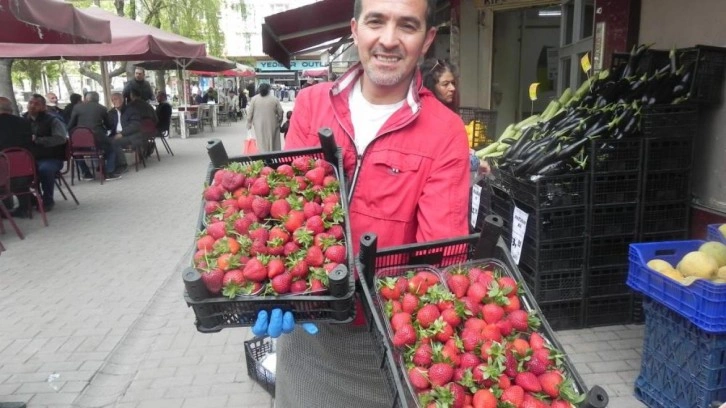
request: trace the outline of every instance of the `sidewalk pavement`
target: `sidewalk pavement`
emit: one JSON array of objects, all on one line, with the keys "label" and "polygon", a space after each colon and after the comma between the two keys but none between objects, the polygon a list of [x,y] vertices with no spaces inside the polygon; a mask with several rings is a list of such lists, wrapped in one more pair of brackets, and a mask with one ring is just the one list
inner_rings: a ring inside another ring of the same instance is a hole
[{"label": "sidewalk pavement", "polygon": [[[243,121],[182,140],[177,138],[169,140],[176,156],[172,157],[161,151],[161,163],[151,158],[146,169],[126,173],[121,180],[106,183],[80,182],[73,187],[81,206],[63,200],[56,192],[56,207],[48,214],[50,226],[45,229],[39,217],[18,221],[27,238],[21,241],[9,230],[0,237],[7,250],[0,257],[0,307],[3,323],[0,327],[0,402],[23,401],[31,408],[52,407],[183,407],[272,407],[272,398],[247,376],[242,342],[252,337],[248,329],[229,329],[213,334],[201,334],[195,330],[193,312],[184,304],[181,271],[190,254],[208,159],[205,146],[208,139],[220,138],[231,156],[240,152],[247,130]],[[616,326],[612,327],[558,332],[558,336],[586,383],[603,385],[610,395],[612,408],[636,408],[644,406],[632,397],[633,384],[639,370],[643,326]],[[293,103],[282,104],[287,112]],[[55,373],[58,378],[47,381]]]}]

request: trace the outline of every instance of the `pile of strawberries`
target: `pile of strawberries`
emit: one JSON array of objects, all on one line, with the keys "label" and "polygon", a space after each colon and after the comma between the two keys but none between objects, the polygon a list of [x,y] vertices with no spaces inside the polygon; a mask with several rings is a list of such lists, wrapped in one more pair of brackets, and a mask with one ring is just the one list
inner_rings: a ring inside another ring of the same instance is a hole
[{"label": "pile of strawberries", "polygon": [[233,298],[238,295],[276,295],[309,293],[324,294],[328,285],[328,273],[341,263],[345,263],[347,256],[344,241],[343,214],[339,183],[330,164],[322,159],[299,157],[274,169],[259,161],[242,164],[234,163],[214,173],[213,182],[203,191],[206,228],[199,234],[193,259],[194,266],[201,272],[202,279],[211,294]]},{"label": "pile of strawberries", "polygon": [[377,279],[376,284],[379,301],[388,320],[389,334],[394,347],[400,351],[410,387],[418,397],[419,406],[429,408],[570,408],[585,398],[577,394],[562,368],[561,356],[537,330],[540,323],[536,316],[522,309],[517,281],[502,275],[488,264],[478,266],[457,266],[445,270],[442,279],[438,273],[422,270]]}]

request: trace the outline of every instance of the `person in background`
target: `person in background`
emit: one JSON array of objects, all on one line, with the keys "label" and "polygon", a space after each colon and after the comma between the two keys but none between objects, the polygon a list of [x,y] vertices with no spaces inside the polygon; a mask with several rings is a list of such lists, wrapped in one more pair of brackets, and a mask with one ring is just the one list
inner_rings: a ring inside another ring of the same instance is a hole
[{"label": "person in background", "polygon": [[[13,114],[13,105],[9,98],[4,97],[0,97],[0,151],[7,148],[19,147],[33,151],[32,130],[29,121]],[[32,177],[16,177],[11,180],[10,191],[16,193],[27,192],[32,181]],[[11,212],[11,216],[21,218],[27,216],[31,197],[28,195],[18,195],[19,207]],[[13,199],[10,197],[3,201],[6,209],[13,210]]]},{"label": "person in background", "polygon": [[[101,105],[99,95],[96,91],[91,91],[86,94],[84,103],[80,104],[74,109],[67,127],[71,133],[77,127],[89,128],[93,133],[96,146],[102,150],[105,158],[106,180],[110,181],[119,179],[120,175],[115,172],[116,154],[111,142],[107,136],[108,131],[112,128],[113,125],[110,119],[109,113],[105,106]],[[84,180],[93,180],[94,178],[90,170],[84,161],[78,162]]]},{"label": "person in background", "polygon": [[134,79],[126,82],[123,91],[123,96],[127,104],[130,100],[131,90],[136,90],[142,101],[149,101],[154,99],[153,91],[149,82],[145,78],[145,69],[140,67],[136,67],[134,73]]},{"label": "person in background", "polygon": [[257,147],[260,153],[266,153],[281,150],[280,135],[280,125],[282,121],[284,113],[280,102],[271,92],[270,84],[264,83],[259,86],[258,93],[250,100],[248,111],[248,121],[247,128],[250,129],[254,128],[254,132],[257,143]]},{"label": "person in background", "polygon": [[119,157],[118,166],[123,169],[128,167],[123,149],[130,146],[135,149],[142,148],[142,153],[146,153],[146,135],[142,131],[142,121],[145,119],[151,119],[156,125],[157,119],[153,107],[147,102],[143,100],[136,89],[132,89],[130,93],[131,101],[126,106],[121,116],[121,132],[114,135],[112,142],[116,150],[117,157]]},{"label": "person in background", "polygon": [[233,116],[235,119],[239,117],[240,107],[239,96],[238,96],[236,91],[233,90],[229,92],[229,109],[228,111],[230,116]]},{"label": "person in background", "polygon": [[291,110],[287,112],[286,113],[286,120],[282,125],[280,129],[282,134],[283,134],[285,139],[286,139],[289,129],[290,121],[292,117],[293,111]]},{"label": "person in background", "polygon": [[172,109],[171,105],[167,101],[167,96],[165,92],[158,92],[156,98],[158,104],[156,108],[156,115],[158,119],[157,125],[157,129],[160,135],[169,134],[171,123]]},{"label": "person in background", "polygon": [[62,110],[58,106],[58,98],[56,94],[52,92],[46,93],[46,113],[58,116],[63,121]]},{"label": "person in background", "polygon": [[199,94],[196,94],[193,98],[193,104],[199,105],[200,104],[205,103],[203,96]]},{"label": "person in background", "polygon": [[433,93],[439,101],[454,112],[458,114],[456,103],[457,99],[456,96],[456,82],[455,69],[453,65],[447,61],[439,59],[428,59],[421,64],[420,69],[423,76],[423,85]]},{"label": "person in background", "polygon": [[240,109],[239,112],[239,116],[240,118],[244,118],[246,114],[246,110],[248,105],[248,91],[245,89],[243,89],[239,96],[239,105]]},{"label": "person in background", "polygon": [[209,87],[211,88],[208,88],[203,97],[202,100],[203,103],[208,103],[212,102],[217,103],[218,99],[218,96],[216,91],[213,87]]},{"label": "person in background", "polygon": [[76,93],[70,94],[70,103],[63,108],[62,115],[63,119],[66,124],[70,122],[71,115],[74,108],[77,104],[81,103],[82,99],[83,99],[81,95]]},{"label": "person in background", "polygon": [[33,134],[33,140],[34,146],[33,151],[36,161],[44,208],[47,211],[52,211],[54,204],[54,192],[56,173],[61,170],[66,154],[66,145],[68,138],[65,125],[59,117],[46,113],[46,100],[42,95],[34,94],[30,99],[27,112],[24,117],[30,121]]},{"label": "person in background", "polygon": [[[320,144],[317,133],[322,126],[331,128],[338,146],[342,149],[345,172],[351,181],[349,207],[352,246],[356,249],[364,232],[377,233],[379,248],[468,235],[468,217],[469,185],[465,177],[470,166],[465,128],[461,118],[445,107],[424,86],[416,64],[433,43],[436,33],[433,21],[437,1],[433,0],[355,0],[351,32],[361,60],[335,82],[327,82],[305,88],[298,96],[286,140],[286,149],[311,148]],[[375,346],[362,316],[349,325],[319,325],[316,335],[308,335],[315,329],[293,330],[292,314],[276,309],[270,314],[262,310],[253,329],[255,335],[289,333],[278,338],[275,404],[281,407],[358,407],[375,408],[392,406],[385,379],[379,367]]]}]

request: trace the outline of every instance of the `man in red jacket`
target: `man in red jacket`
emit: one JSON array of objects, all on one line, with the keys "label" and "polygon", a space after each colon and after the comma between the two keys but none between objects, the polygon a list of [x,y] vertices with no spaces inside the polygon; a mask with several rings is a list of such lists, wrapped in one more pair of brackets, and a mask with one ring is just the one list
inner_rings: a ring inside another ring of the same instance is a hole
[{"label": "man in red jacket", "polygon": [[[320,127],[332,127],[336,142],[344,150],[344,165],[350,188],[350,216],[354,248],[364,232],[376,232],[381,247],[460,236],[468,234],[467,215],[469,176],[469,149],[463,122],[423,86],[417,64],[433,42],[436,31],[432,24],[435,0],[356,0],[351,29],[361,62],[333,83],[328,82],[306,88],[299,93],[286,141],[287,149],[319,146],[317,132]],[[376,361],[372,340],[363,325],[321,325],[317,334],[312,336],[298,330],[280,338],[278,345],[276,407],[338,407],[342,406],[387,407],[391,405],[385,381]],[[269,334],[275,337],[292,330],[292,316],[275,309],[270,317],[263,311],[253,330],[256,334]]]}]

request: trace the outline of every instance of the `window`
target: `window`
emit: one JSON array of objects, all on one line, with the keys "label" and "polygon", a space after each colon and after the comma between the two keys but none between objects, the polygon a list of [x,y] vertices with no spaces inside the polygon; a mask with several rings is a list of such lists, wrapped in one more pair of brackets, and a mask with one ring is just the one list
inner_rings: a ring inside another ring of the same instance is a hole
[{"label": "window", "polygon": [[560,48],[559,52],[560,68],[558,79],[558,92],[562,92],[567,86],[575,90],[587,77],[580,67],[580,59],[586,53],[592,51],[592,43],[594,24],[594,0],[564,0],[562,7],[562,19]]}]

